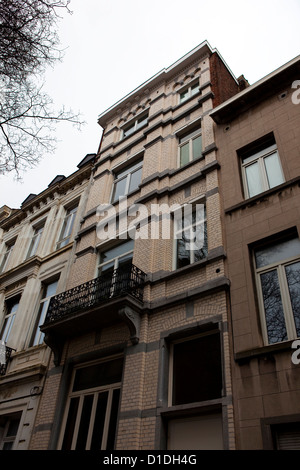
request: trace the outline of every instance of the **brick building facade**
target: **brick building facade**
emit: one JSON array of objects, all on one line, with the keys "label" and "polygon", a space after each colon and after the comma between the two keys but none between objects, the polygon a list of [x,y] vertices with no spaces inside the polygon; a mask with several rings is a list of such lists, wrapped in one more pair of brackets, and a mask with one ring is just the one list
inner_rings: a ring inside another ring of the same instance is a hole
[{"label": "brick building facade", "polygon": [[[159,73],[98,117],[103,133],[85,213],[76,240],[75,259],[68,278],[67,290],[56,297],[56,302],[42,328],[46,341],[54,351],[55,364],[49,370],[31,444],[31,449],[81,449],[110,448],[121,449],[235,448],[233,418],[227,292],[230,285],[225,274],[218,173],[213,122],[209,115],[212,108],[238,91],[239,85],[218,53],[205,42],[168,68]],[[190,209],[188,230],[200,234],[200,243],[192,250],[172,235],[177,231],[182,232],[181,218],[184,206]],[[107,240],[101,239],[100,222],[108,225],[116,219],[117,234]],[[136,226],[135,236],[123,226],[126,213],[129,228]],[[171,208],[171,213],[156,213],[154,208]],[[164,222],[169,223],[170,235],[166,235]],[[103,371],[103,382],[99,381],[97,371]],[[198,206],[202,216],[194,216]],[[105,426],[99,426],[100,414]],[[107,203],[111,212],[103,210]]]},{"label": "brick building facade", "polygon": [[233,344],[233,387],[237,449],[260,449],[299,448],[300,438],[300,365],[291,359],[295,350],[293,346],[294,340],[299,337],[299,280],[299,217],[300,203],[299,192],[300,162],[299,158],[300,146],[300,104],[296,87],[300,74],[300,58],[297,57],[213,110],[211,115],[215,122],[215,132],[218,149],[217,158],[221,167],[220,174],[227,260],[226,273],[230,280]]},{"label": "brick building facade", "polygon": [[[98,117],[103,133],[97,156],[87,158],[91,178],[82,185],[81,209],[68,251],[61,248],[67,268],[39,329],[45,342],[35,348],[47,351],[48,359],[26,446],[33,450],[62,449],[92,450],[259,449],[273,447],[275,438],[283,440],[292,431],[297,440],[299,383],[297,366],[291,362],[291,342],[299,336],[297,320],[293,325],[293,299],[297,297],[297,288],[288,296],[290,284],[286,276],[283,300],[286,329],[272,326],[272,307],[267,313],[264,279],[274,271],[275,261],[267,265],[259,255],[268,256],[267,246],[286,241],[291,258],[276,261],[282,279],[284,269],[297,273],[299,152],[299,109],[292,100],[291,84],[299,72],[299,59],[295,60],[250,87],[244,77],[235,78],[219,53],[205,42],[134,90]],[[271,164],[259,188],[255,164],[260,165],[267,155]],[[7,385],[13,363],[20,353],[18,348],[12,355],[0,384]],[[8,235],[3,232],[3,243],[7,245]],[[8,270],[6,275],[14,279],[14,271]],[[53,253],[54,266],[61,264]],[[2,213],[7,216],[10,210],[3,207]],[[0,418],[5,415],[0,402]],[[0,226],[4,228],[12,213]],[[288,334],[279,340],[278,334]]]}]

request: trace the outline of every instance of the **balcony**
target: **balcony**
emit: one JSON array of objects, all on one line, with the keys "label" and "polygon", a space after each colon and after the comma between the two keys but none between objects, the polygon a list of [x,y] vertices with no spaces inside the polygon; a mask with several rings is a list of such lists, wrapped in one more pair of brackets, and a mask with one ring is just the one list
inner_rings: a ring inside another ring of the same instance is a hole
[{"label": "balcony", "polygon": [[132,343],[138,342],[140,318],[143,298],[143,286],[146,276],[144,272],[131,263],[120,267],[106,274],[52,297],[44,323],[41,327],[41,331],[45,333],[45,342],[51,347],[55,354],[58,363],[63,342],[66,338],[78,335],[122,321],[126,322],[130,330]]},{"label": "balcony", "polygon": [[7,346],[5,346],[5,360],[2,364],[2,362],[0,362],[0,376],[2,376],[6,374],[6,370],[7,370],[8,363],[10,359],[12,351],[16,351],[14,349]]}]

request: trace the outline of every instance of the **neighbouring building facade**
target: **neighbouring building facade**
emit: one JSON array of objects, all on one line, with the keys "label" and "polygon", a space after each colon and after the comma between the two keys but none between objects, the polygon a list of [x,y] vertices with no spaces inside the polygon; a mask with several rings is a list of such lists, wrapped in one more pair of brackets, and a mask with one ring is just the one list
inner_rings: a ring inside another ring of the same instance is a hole
[{"label": "neighbouring building facade", "polygon": [[300,222],[300,103],[299,94],[300,60],[299,56],[211,111],[211,116],[215,122],[215,133],[218,150],[217,158],[221,168],[220,175],[225,236],[226,264],[226,274],[230,280],[231,316],[231,326],[233,338],[232,364],[236,443],[238,449],[300,449],[300,386],[299,341],[293,343],[300,335]]},{"label": "neighbouring building facade", "polygon": [[[228,296],[229,283],[224,266],[225,255],[222,229],[218,171],[213,123],[209,113],[213,108],[239,91],[239,84],[218,53],[205,42],[168,68],[159,73],[98,117],[103,134],[95,165],[85,213],[76,240],[75,255],[65,289],[52,299],[45,322],[41,329],[53,353],[54,362],[50,365],[31,441],[31,449],[93,449],[139,450],[192,448],[235,449],[235,440],[231,380],[230,345],[228,330]],[[198,243],[191,249],[188,242],[196,237]],[[184,207],[190,211],[183,226]]]},{"label": "neighbouring building facade", "polygon": [[85,209],[93,164],[93,155],[88,155],[78,166],[78,170],[69,177],[58,175],[43,192],[37,195],[30,194],[19,208],[13,210],[4,205],[0,210],[0,333],[1,354],[0,375],[0,450],[28,450],[51,356],[51,351],[44,341],[44,336],[39,327],[44,321],[51,297],[56,293],[64,289],[71,266],[74,238],[81,216]]}]

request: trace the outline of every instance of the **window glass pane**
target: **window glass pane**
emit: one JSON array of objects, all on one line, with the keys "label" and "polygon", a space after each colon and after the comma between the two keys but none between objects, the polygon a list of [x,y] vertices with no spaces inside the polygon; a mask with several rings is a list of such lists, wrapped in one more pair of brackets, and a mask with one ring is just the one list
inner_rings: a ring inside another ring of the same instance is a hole
[{"label": "window glass pane", "polygon": [[127,179],[125,176],[124,178],[114,183],[114,189],[113,193],[112,202],[114,202],[118,200],[118,199],[126,194],[126,189]]},{"label": "window glass pane", "polygon": [[194,139],[193,140],[193,159],[194,159],[201,156],[202,152],[202,137],[201,135]]},{"label": "window glass pane", "polygon": [[172,404],[177,405],[196,402],[221,397],[222,391],[222,377],[221,358],[220,341],[219,334],[212,334],[196,339],[174,344],[173,357],[173,389]]},{"label": "window glass pane", "polygon": [[135,128],[135,123],[130,124],[128,127],[127,127],[123,129],[123,137],[125,137],[133,133]]},{"label": "window glass pane", "polygon": [[288,285],[294,318],[297,335],[300,338],[300,261],[287,266],[285,268]]},{"label": "window glass pane", "polygon": [[194,84],[191,88],[191,94],[192,96],[198,92],[199,90],[199,83]]},{"label": "window glass pane", "polygon": [[65,430],[63,443],[62,446],[62,450],[71,450],[72,441],[73,437],[76,419],[79,403],[79,397],[76,397],[71,399],[70,404],[68,415],[67,422]]},{"label": "window glass pane", "polygon": [[55,295],[57,287],[58,281],[56,281],[52,283],[47,285],[46,290],[45,298],[46,297],[47,297]]},{"label": "window glass pane", "polygon": [[132,191],[133,191],[138,188],[141,182],[142,176],[142,168],[139,168],[139,169],[133,172],[130,176],[130,182],[128,191],[129,193]]},{"label": "window glass pane", "polygon": [[189,93],[188,89],[186,90],[181,93],[180,94],[180,101],[182,101],[188,98]]},{"label": "window glass pane", "polygon": [[277,270],[267,272],[260,275],[262,290],[264,307],[265,311],[266,323],[269,344],[280,342],[288,339],[287,336],[281,296]]},{"label": "window glass pane", "polygon": [[252,197],[262,192],[263,188],[260,175],[258,162],[255,162],[245,168],[247,182],[249,197]]},{"label": "window glass pane", "polygon": [[186,244],[185,240],[179,239],[177,241],[177,266],[175,267],[180,268],[186,266],[190,264],[191,260],[190,258],[191,254],[190,250],[186,250]]},{"label": "window glass pane", "polygon": [[17,434],[18,429],[20,420],[21,419],[17,418],[15,419],[11,419],[9,422],[8,431],[7,429],[6,437],[10,437],[18,435]]},{"label": "window glass pane", "polygon": [[77,391],[94,387],[116,383],[121,382],[123,363],[123,358],[116,359],[76,370],[76,374],[73,389],[73,391]]},{"label": "window glass pane", "polygon": [[284,181],[280,164],[277,152],[274,153],[264,158],[264,162],[265,164],[269,187],[272,188],[284,182]]},{"label": "window glass pane", "polygon": [[110,422],[109,426],[107,442],[106,446],[106,450],[112,450],[114,449],[115,437],[117,421],[118,409],[119,405],[120,389],[115,389],[113,392],[112,406],[111,407]]},{"label": "window glass pane", "polygon": [[180,147],[180,166],[182,166],[188,163],[189,161],[189,142],[187,142],[187,143]]},{"label": "window glass pane", "polygon": [[114,259],[120,256],[129,251],[133,250],[134,246],[134,240],[131,239],[126,242],[118,245],[112,248],[101,253],[101,263]]},{"label": "window glass pane", "polygon": [[108,397],[108,392],[106,391],[102,393],[99,393],[98,398],[94,426],[91,445],[91,450],[101,450],[102,441],[104,425],[105,420],[107,403]]},{"label": "window glass pane", "polygon": [[149,116],[145,115],[141,117],[137,120],[137,129],[141,127],[142,126],[147,123],[148,117]]},{"label": "window glass pane", "polygon": [[297,237],[296,238],[279,243],[274,244],[264,248],[256,250],[256,264],[258,268],[282,261],[296,256],[300,255],[300,241]]},{"label": "window glass pane", "polygon": [[86,442],[90,423],[91,413],[94,395],[89,395],[84,397],[84,401],[81,416],[80,424],[77,439],[76,446],[76,450],[85,450],[86,448]]}]

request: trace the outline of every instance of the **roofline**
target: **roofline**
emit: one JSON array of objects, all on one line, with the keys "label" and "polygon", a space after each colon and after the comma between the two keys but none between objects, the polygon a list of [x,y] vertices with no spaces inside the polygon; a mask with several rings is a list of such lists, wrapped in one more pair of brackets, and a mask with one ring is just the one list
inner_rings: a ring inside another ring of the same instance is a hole
[{"label": "roofline", "polygon": [[203,49],[203,53],[207,53],[210,55],[217,53],[224,64],[233,77],[236,82],[237,82],[236,78],[222,57],[217,49],[211,47],[208,41],[206,40],[201,43],[168,67],[163,69],[149,79],[133,90],[103,112],[98,116],[98,122],[101,126],[101,122],[106,116],[106,120],[114,109],[129,100],[132,96],[146,88],[151,84],[152,87],[155,83],[168,78],[168,76],[176,72],[176,68],[181,68],[185,61],[187,61],[193,56],[198,54]]},{"label": "roofline", "polygon": [[210,112],[210,116],[218,123],[218,116],[220,116],[228,109],[239,101],[245,101],[250,95],[259,94],[259,88],[262,88],[267,85],[271,81],[276,79],[281,73],[282,75],[294,66],[300,65],[300,55],[297,56],[264,77],[260,79],[256,82],[235,95],[215,108]]}]

